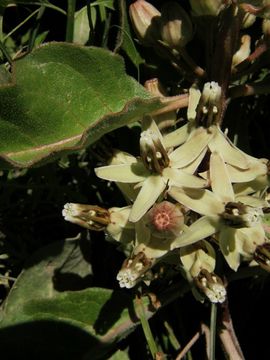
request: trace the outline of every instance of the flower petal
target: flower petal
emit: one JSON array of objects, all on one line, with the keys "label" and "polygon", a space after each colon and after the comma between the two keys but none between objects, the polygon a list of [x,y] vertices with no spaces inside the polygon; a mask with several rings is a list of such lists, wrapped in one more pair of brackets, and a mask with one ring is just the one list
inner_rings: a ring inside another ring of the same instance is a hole
[{"label": "flower petal", "polygon": [[252,161],[248,169],[244,170],[228,164],[227,168],[231,182],[238,183],[248,182],[253,180],[259,176],[267,173],[267,166],[259,160],[255,161]]},{"label": "flower petal", "polygon": [[245,257],[247,260],[251,260],[255,251],[257,246],[263,244],[265,241],[265,232],[261,224],[257,224],[259,225],[249,228],[245,228],[237,229],[236,234],[236,239],[238,246],[239,251],[241,255]]},{"label": "flower petal", "polygon": [[196,112],[197,107],[199,103],[199,101],[201,97],[201,93],[199,89],[198,89],[196,85],[194,85],[190,87],[189,92],[189,100],[187,112],[187,117],[189,121],[194,121],[196,118],[197,113]]},{"label": "flower petal", "polygon": [[211,216],[221,214],[224,210],[224,205],[211,191],[203,189],[196,189],[184,188],[180,189],[176,187],[172,187],[168,192],[171,197],[188,208],[198,213],[203,215],[207,215]]},{"label": "flower petal", "polygon": [[188,165],[198,157],[208,144],[212,137],[213,137],[213,133],[201,127],[199,127],[192,132],[189,138],[183,145],[179,147],[175,150],[169,155],[170,161],[170,166],[175,167],[181,168]]},{"label": "flower petal", "polygon": [[229,266],[236,272],[240,264],[240,254],[237,247],[236,237],[236,233],[237,229],[232,228],[225,226],[221,229],[221,230],[218,237],[219,241],[220,248]]},{"label": "flower petal", "polygon": [[249,165],[248,156],[238,148],[234,145],[231,142],[223,133],[218,126],[214,136],[213,137],[209,143],[209,147],[211,151],[212,152],[216,151],[221,154],[222,154],[226,163],[236,166],[242,169],[248,169]]},{"label": "flower petal", "polygon": [[246,205],[256,208],[260,208],[267,207],[269,206],[267,201],[261,198],[254,196],[242,195],[240,195],[236,197],[236,200]]},{"label": "flower petal", "polygon": [[219,196],[222,201],[225,202],[234,201],[234,194],[233,189],[223,158],[219,153],[215,152],[214,151],[211,155],[210,160],[210,176],[212,191]]},{"label": "flower petal", "polygon": [[269,186],[270,186],[270,177],[267,175],[262,175],[249,182],[243,183],[237,183],[233,186],[235,194],[244,195],[251,194],[264,189]]},{"label": "flower petal", "polygon": [[175,249],[178,248],[192,244],[209,236],[210,236],[219,231],[221,225],[220,224],[220,220],[218,216],[204,216],[198,220],[193,223],[188,229],[184,231],[184,233],[175,240],[174,241],[171,246],[171,249]]},{"label": "flower petal", "polygon": [[[207,151],[207,148],[205,148],[197,158],[188,165],[180,169],[188,173],[193,174],[194,174],[201,163]],[[207,175],[206,177],[201,176],[205,179],[208,179]]]},{"label": "flower petal", "polygon": [[95,170],[96,175],[100,178],[107,180],[120,182],[127,183],[133,183],[143,181],[150,173],[144,166],[141,162],[137,161],[130,164],[116,165],[105,166],[97,168]]},{"label": "flower petal", "polygon": [[132,207],[129,220],[135,222],[139,220],[155,202],[159,196],[166,187],[162,177],[158,175],[151,175],[145,180],[141,189]]},{"label": "flower petal", "polygon": [[178,169],[166,168],[163,171],[163,176],[165,180],[166,183],[168,179],[169,181],[169,185],[182,186],[184,186],[194,188],[202,188],[207,186],[208,182],[205,180],[196,176],[190,174]]},{"label": "flower petal", "polygon": [[188,137],[190,132],[188,124],[187,124],[168,134],[166,134],[163,136],[163,140],[165,148],[168,148],[178,146],[182,144],[186,141]]},{"label": "flower petal", "polygon": [[180,250],[180,258],[183,265],[185,271],[190,273],[193,278],[197,276],[203,268],[204,269],[211,273],[214,271],[216,262],[216,256],[214,248],[212,247],[210,243],[204,240],[201,240],[200,245],[198,244],[182,247]]}]

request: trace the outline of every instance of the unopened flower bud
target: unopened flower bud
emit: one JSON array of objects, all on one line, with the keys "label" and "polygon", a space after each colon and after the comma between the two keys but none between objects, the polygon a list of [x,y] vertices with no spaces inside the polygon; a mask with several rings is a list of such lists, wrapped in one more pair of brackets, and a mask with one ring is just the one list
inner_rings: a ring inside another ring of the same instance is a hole
[{"label": "unopened flower bud", "polygon": [[270,19],[264,19],[262,23],[262,31],[264,35],[268,38],[270,37]]},{"label": "unopened flower bud", "polygon": [[251,14],[247,12],[244,16],[242,22],[241,28],[244,29],[245,29],[253,25],[256,20],[256,16],[253,14]]},{"label": "unopened flower bud", "polygon": [[129,13],[132,24],[135,31],[139,39],[143,44],[147,46],[151,46],[155,45],[157,41],[160,37],[159,30],[159,26],[160,12],[152,5],[146,1],[142,0],[138,0],[131,4],[129,8]]},{"label": "unopened flower bud", "polygon": [[268,242],[258,246],[257,247],[254,254],[254,259],[262,268],[268,272],[270,272],[270,243]]},{"label": "unopened flower bud", "polygon": [[164,42],[172,48],[178,49],[183,47],[192,39],[193,31],[192,24],[188,15],[182,7],[178,3],[174,2],[168,2],[163,6],[161,13],[161,37]]},{"label": "unopened flower bud", "polygon": [[241,43],[240,47],[237,52],[233,55],[232,62],[232,67],[234,67],[241,63],[243,61],[250,55],[250,51],[251,37],[248,35],[243,35],[241,38]]},{"label": "unopened flower bud", "polygon": [[105,229],[110,222],[110,216],[109,211],[98,206],[81,204],[71,203],[66,203],[62,212],[65,220],[76,224],[88,229],[97,231],[101,231]]},{"label": "unopened flower bud", "polygon": [[220,12],[225,6],[225,1],[223,0],[190,0],[190,4],[194,15],[197,16],[205,16],[209,15],[213,16],[217,16]]},{"label": "unopened flower bud", "polygon": [[225,205],[225,210],[222,216],[224,221],[226,225],[236,228],[249,227],[253,227],[257,225],[261,220],[263,213],[261,208],[252,207],[244,204],[240,202],[230,202]]},{"label": "unopened flower bud", "polygon": [[119,280],[119,285],[121,288],[125,288],[129,289],[135,286],[139,281],[143,280],[144,274],[150,269],[153,264],[152,260],[148,259],[143,252],[141,252],[125,260],[120,271],[118,272],[117,277],[118,282]]},{"label": "unopened flower bud", "polygon": [[140,143],[140,149],[142,160],[145,166],[151,171],[157,173],[161,173],[164,168],[168,166],[169,162],[169,157],[158,136],[155,132],[150,129],[141,132]]},{"label": "unopened flower bud", "polygon": [[202,293],[213,303],[223,303],[226,299],[226,295],[227,295],[225,287],[222,281],[216,274],[212,273],[210,273],[206,270],[202,270],[196,278],[194,278],[194,283],[198,290]]},{"label": "unopened flower bud", "polygon": [[[161,131],[167,128],[174,126],[176,123],[177,116],[176,115],[176,111],[174,110],[172,111],[167,112],[157,115],[153,116],[153,118],[156,123],[158,127]],[[166,93],[161,84],[158,78],[152,78],[154,79],[147,80],[144,85],[144,86],[153,96],[164,97],[166,96]]]},{"label": "unopened flower bud", "polygon": [[152,235],[163,238],[172,237],[178,236],[183,228],[184,224],[184,216],[179,206],[167,201],[162,201],[161,203],[155,204],[152,208],[146,215],[147,226],[150,228]]}]

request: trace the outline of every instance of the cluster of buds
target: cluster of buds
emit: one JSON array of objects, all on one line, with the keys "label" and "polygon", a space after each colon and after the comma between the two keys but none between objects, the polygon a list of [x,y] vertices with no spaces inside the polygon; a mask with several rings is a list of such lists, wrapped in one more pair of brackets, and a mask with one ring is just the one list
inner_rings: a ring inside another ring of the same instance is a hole
[{"label": "cluster of buds", "polygon": [[146,46],[157,46],[160,40],[173,49],[181,49],[193,38],[193,27],[190,18],[184,9],[176,2],[171,1],[165,4],[160,13],[152,4],[144,0],[138,0],[130,5],[129,12],[133,27],[136,34],[141,43]]}]

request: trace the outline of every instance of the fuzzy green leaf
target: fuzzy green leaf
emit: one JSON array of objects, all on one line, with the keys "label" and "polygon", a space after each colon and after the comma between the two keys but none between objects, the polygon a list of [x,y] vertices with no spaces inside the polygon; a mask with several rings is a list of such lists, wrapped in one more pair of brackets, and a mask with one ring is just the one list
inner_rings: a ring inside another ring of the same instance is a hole
[{"label": "fuzzy green leaf", "polygon": [[65,43],[49,43],[38,48],[28,55],[16,61],[13,67],[13,77],[12,84],[0,86],[0,165],[7,167],[28,167],[49,161],[65,154],[71,153],[91,144],[97,140],[106,133],[132,122],[136,121],[144,114],[155,110],[163,106],[157,98],[153,98],[147,91],[132,78],[126,75],[122,58],[106,50],[99,48],[87,47]]},{"label": "fuzzy green leaf", "polygon": [[[112,345],[132,331],[138,323],[132,297],[122,290],[116,291],[107,289],[86,287],[92,273],[90,264],[84,258],[81,248],[89,252],[78,238],[77,239],[54,243],[41,250],[30,259],[24,270],[15,283],[0,314],[0,333],[1,355],[8,355],[12,358],[28,358],[49,359],[63,358],[68,359],[78,359],[83,357],[93,360],[103,358],[104,354],[111,349]],[[75,285],[81,285],[81,290],[71,291]],[[146,305],[149,299],[144,299]],[[129,318],[132,313],[134,318]]]}]

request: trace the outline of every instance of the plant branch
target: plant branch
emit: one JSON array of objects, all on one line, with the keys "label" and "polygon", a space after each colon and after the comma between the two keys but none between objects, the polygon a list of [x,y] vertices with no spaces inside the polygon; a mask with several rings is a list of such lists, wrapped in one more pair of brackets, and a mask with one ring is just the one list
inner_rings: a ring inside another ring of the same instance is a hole
[{"label": "plant branch", "polygon": [[66,33],[66,42],[73,42],[74,26],[74,20],[76,4],[76,0],[68,0],[67,18]]},{"label": "plant branch", "polygon": [[208,348],[209,342],[209,328],[204,324],[202,324],[200,330],[196,332],[189,342],[187,344],[181,351],[177,356],[175,360],[181,360],[187,353],[197,341],[203,333],[205,335],[207,352],[207,359],[209,359],[209,346]]},{"label": "plant branch", "polygon": [[228,300],[222,304],[221,309],[222,310],[221,315],[221,327],[219,332],[219,336],[225,351],[229,358],[229,359],[238,360],[244,360],[244,356],[235,333],[228,305]]},{"label": "plant branch", "polygon": [[209,359],[211,360],[215,360],[215,352],[216,334],[216,328],[217,310],[217,304],[213,303],[211,305],[210,328],[210,335],[209,354]]}]

